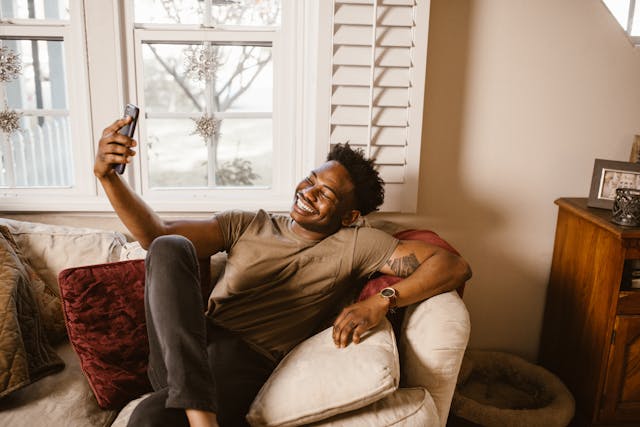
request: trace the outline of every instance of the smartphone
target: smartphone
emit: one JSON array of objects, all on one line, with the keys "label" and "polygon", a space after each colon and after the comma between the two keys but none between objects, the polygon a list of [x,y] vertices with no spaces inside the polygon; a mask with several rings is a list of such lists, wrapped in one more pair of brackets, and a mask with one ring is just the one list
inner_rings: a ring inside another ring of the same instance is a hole
[{"label": "smartphone", "polygon": [[[136,126],[139,113],[139,109],[136,105],[128,103],[125,108],[124,117],[128,116],[132,118],[132,121],[120,129],[118,133],[125,135],[132,138],[135,131]],[[119,175],[124,173],[126,164],[118,164],[113,167]]]}]

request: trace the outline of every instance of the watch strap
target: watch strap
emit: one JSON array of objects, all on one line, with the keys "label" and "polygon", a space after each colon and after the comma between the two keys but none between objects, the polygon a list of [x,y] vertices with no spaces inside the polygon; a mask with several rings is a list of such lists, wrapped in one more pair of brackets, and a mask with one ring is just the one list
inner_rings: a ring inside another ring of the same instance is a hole
[{"label": "watch strap", "polygon": [[396,311],[397,305],[397,301],[398,293],[396,289],[391,287],[388,287],[381,290],[379,294],[384,299],[388,300],[389,305],[388,306],[388,312],[393,313]]}]

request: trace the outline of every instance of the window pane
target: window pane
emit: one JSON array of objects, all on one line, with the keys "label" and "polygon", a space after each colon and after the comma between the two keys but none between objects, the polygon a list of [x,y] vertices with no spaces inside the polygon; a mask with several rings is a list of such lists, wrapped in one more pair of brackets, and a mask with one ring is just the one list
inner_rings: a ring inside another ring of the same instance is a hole
[{"label": "window pane", "polygon": [[37,19],[69,20],[69,0],[0,0],[0,14],[2,18]]},{"label": "window pane", "polygon": [[203,138],[195,133],[195,122],[190,119],[147,119],[149,151],[148,156],[150,188],[173,187],[207,187],[209,183],[209,162],[213,163],[212,168],[217,172],[214,181],[216,187],[233,186],[271,186],[272,142],[272,119],[225,119],[218,122],[219,129],[217,135],[212,137],[211,154]]},{"label": "window pane", "polygon": [[164,44],[144,44],[142,48],[145,102],[146,112],[162,111],[177,112],[194,112],[204,110],[205,103],[204,92],[204,87],[196,81],[185,77],[185,51],[188,45]]},{"label": "window pane", "polygon": [[235,111],[272,112],[273,72],[271,47],[260,46],[158,44],[143,44],[145,105],[148,112],[188,112],[205,111],[214,112]]},{"label": "window pane", "polygon": [[219,111],[272,111],[273,71],[271,48],[258,46],[212,46],[218,49],[221,65],[216,75],[215,92],[217,106]]},{"label": "window pane", "polygon": [[[42,40],[1,40],[3,48],[10,50],[17,55],[20,67],[3,86],[6,96],[7,115],[18,114],[19,129],[9,135],[2,132],[2,185],[10,187],[71,187],[74,181],[72,160],[71,137],[69,125],[65,69],[64,65],[63,42]],[[33,110],[40,110],[35,117]]]},{"label": "window pane", "polygon": [[271,26],[280,24],[280,0],[256,0],[236,1],[212,0],[213,6],[211,9],[211,20],[213,25],[264,25]]},{"label": "window pane", "polygon": [[218,186],[254,186],[267,187],[271,185],[272,179],[273,150],[272,137],[272,119],[225,119],[220,122],[220,133],[218,145],[218,165],[216,182]]},{"label": "window pane", "polygon": [[621,26],[625,29],[627,28],[627,24],[629,13],[630,0],[604,0],[604,2],[614,16]]},{"label": "window pane", "polygon": [[206,187],[208,182],[207,161],[207,148],[202,138],[193,134],[194,122],[188,119],[147,119],[147,126],[149,178],[151,188],[174,187]]},{"label": "window pane", "polygon": [[192,0],[170,1],[164,0],[135,0],[135,22],[140,23],[173,24],[200,24],[205,23],[213,25],[268,25],[280,25],[280,0],[210,0],[210,20],[205,19],[206,7],[204,1]]},{"label": "window pane", "polygon": [[135,0],[135,23],[171,24],[181,23],[182,24],[198,24],[202,23],[203,10],[201,1],[195,0],[167,1],[157,0]]},{"label": "window pane", "polygon": [[[73,169],[71,157],[70,134],[68,117],[23,116],[20,120],[21,130],[9,136],[2,134],[3,143],[1,147],[2,161],[2,185],[17,187],[68,187],[73,185]],[[10,165],[13,172],[13,177],[8,173]]]},{"label": "window pane", "polygon": [[33,40],[2,40],[2,44],[20,55],[22,70],[18,78],[10,82],[6,86],[8,102],[9,107],[19,109],[67,109],[67,102],[64,65],[63,42],[57,41]]}]

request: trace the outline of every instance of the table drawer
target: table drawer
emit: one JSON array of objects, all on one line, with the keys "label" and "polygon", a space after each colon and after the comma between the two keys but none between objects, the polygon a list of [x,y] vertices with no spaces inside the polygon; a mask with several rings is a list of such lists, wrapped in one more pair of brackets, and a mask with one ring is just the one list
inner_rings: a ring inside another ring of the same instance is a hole
[{"label": "table drawer", "polygon": [[617,309],[617,314],[627,314],[631,315],[636,314],[640,314],[640,290],[629,290],[627,291],[622,291],[619,293],[619,297]]}]

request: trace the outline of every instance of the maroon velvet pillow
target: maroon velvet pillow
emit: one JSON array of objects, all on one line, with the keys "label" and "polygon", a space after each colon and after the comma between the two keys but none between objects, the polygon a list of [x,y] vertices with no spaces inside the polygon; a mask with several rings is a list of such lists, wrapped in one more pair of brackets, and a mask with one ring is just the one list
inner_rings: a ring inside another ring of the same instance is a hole
[{"label": "maroon velvet pillow", "polygon": [[[418,230],[410,229],[395,234],[394,236],[400,240],[417,240],[438,246],[455,254],[459,255],[458,251],[434,232],[429,230]],[[392,286],[402,280],[400,277],[385,275],[379,275],[368,281],[364,286],[357,301],[361,301],[380,292],[383,288]],[[404,309],[399,309],[393,314],[389,313],[388,317],[392,324],[396,332],[398,332],[403,319]],[[458,293],[462,296],[464,285],[458,289]]]},{"label": "maroon velvet pillow", "polygon": [[130,401],[151,389],[146,372],[148,353],[148,345],[145,321],[144,300],[144,260],[132,260],[66,269],[61,272],[58,277],[64,315],[70,341],[80,360],[81,367],[93,391],[99,406],[104,409],[118,409]]}]

